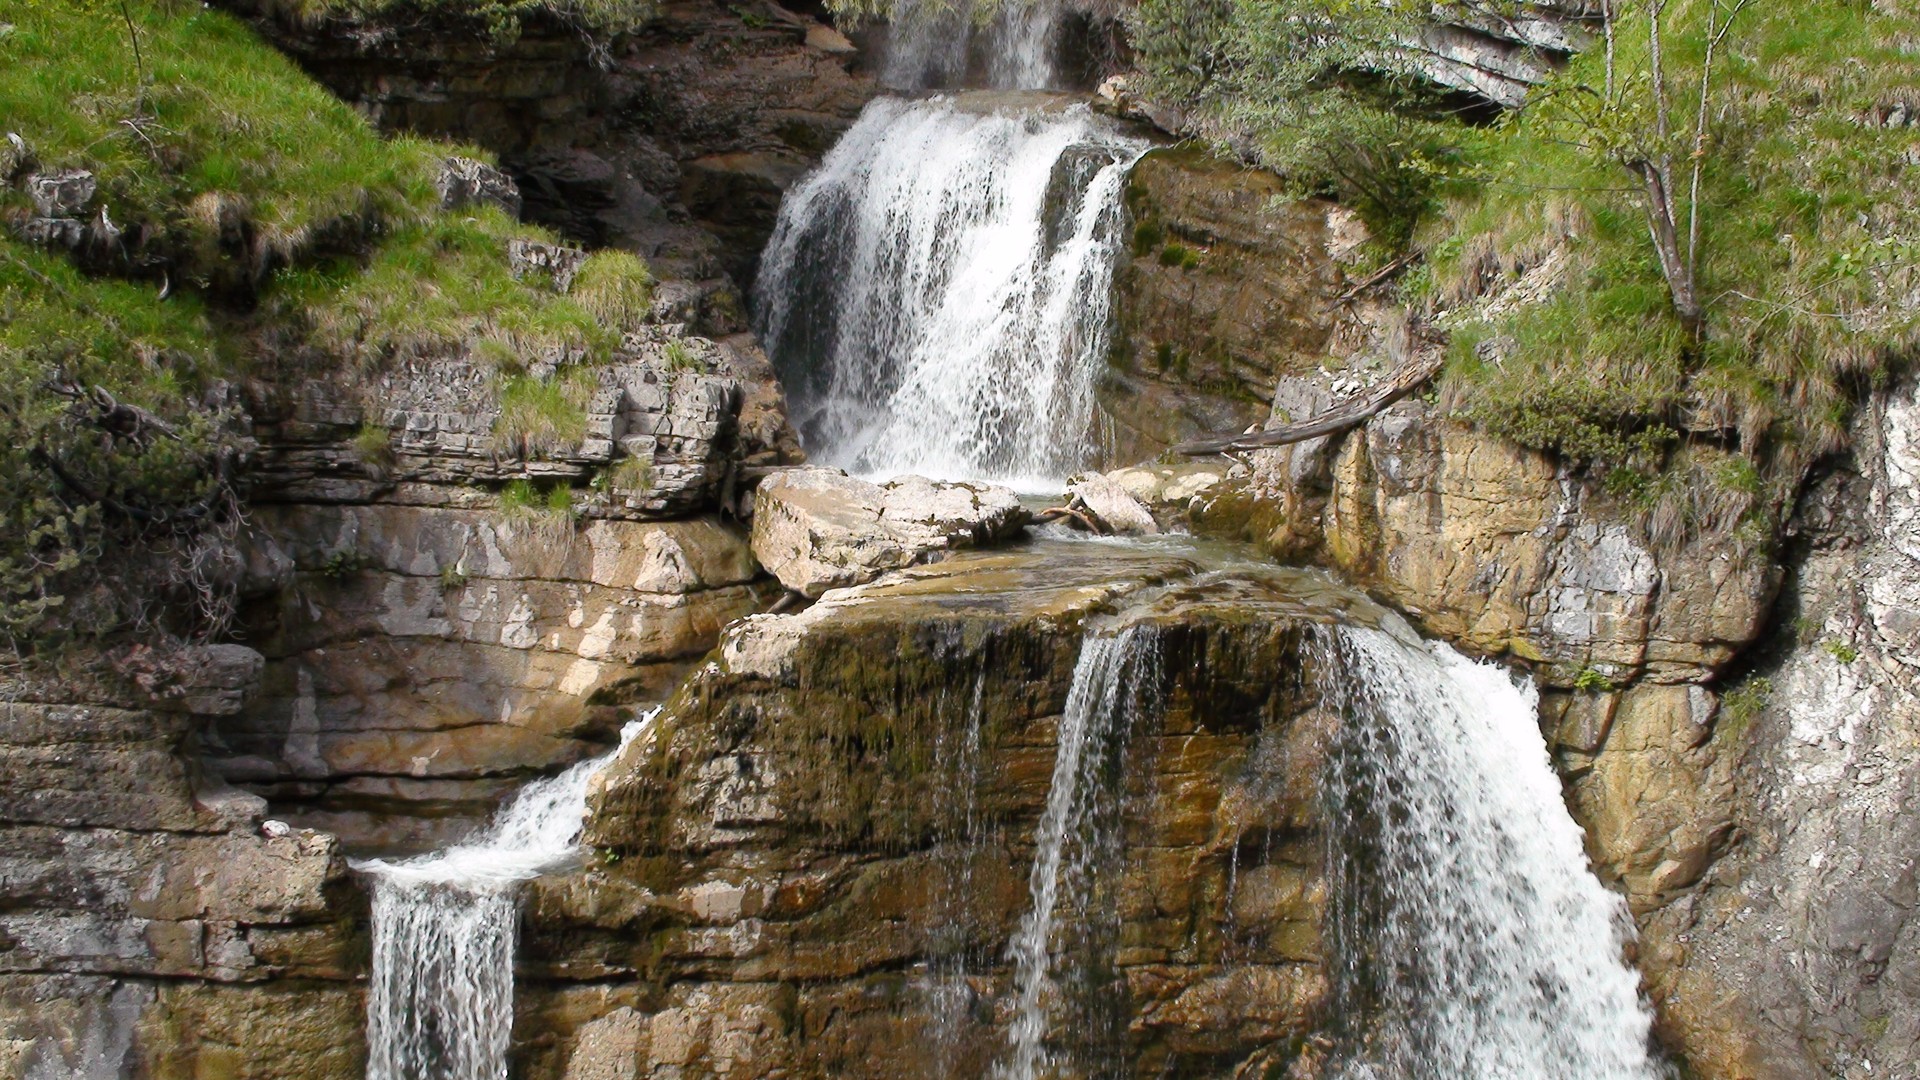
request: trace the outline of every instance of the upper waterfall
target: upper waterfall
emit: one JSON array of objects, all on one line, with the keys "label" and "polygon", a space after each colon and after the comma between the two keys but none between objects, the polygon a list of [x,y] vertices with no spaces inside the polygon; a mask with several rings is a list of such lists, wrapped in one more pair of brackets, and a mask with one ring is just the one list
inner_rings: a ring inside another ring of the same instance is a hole
[{"label": "upper waterfall", "polygon": [[798,424],[814,459],[868,475],[918,474],[1048,487],[1088,462],[1093,445],[1094,388],[1108,351],[1114,271],[1123,236],[1125,176],[1148,145],[1080,104],[1062,108],[1050,102],[938,98],[924,101],[877,99],[814,173],[787,195],[754,292],[758,327],[781,373]]},{"label": "upper waterfall", "polygon": [[1060,25],[1065,6],[1061,0],[1003,0],[988,10],[977,0],[899,0],[893,5],[881,81],[889,89],[910,91],[967,85],[974,43],[982,45],[985,84],[1000,90],[1041,90],[1057,88],[1059,77],[1056,60]]}]

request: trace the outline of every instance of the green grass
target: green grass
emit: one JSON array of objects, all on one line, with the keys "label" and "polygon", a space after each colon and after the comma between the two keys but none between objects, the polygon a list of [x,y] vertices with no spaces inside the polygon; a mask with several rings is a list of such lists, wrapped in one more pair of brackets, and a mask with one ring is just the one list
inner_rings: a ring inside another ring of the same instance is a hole
[{"label": "green grass", "polygon": [[493,431],[498,440],[521,447],[529,454],[547,454],[577,446],[586,435],[586,407],[598,384],[591,371],[575,368],[563,374],[548,378],[527,374],[511,376],[503,381],[500,392],[501,410]]},{"label": "green grass", "polygon": [[526,19],[541,17],[556,19],[578,29],[607,36],[638,31],[658,12],[657,0],[290,0],[278,9],[295,21],[309,24],[323,18],[379,18],[431,16],[469,21],[485,28],[493,39],[504,41],[518,36]]},{"label": "green grass", "polygon": [[445,148],[414,138],[382,139],[355,111],[326,92],[235,18],[180,0],[146,0],[128,5],[140,47],[138,60],[119,7],[95,0],[36,0],[8,11],[12,30],[0,39],[0,105],[6,128],[22,135],[43,168],[77,167],[93,170],[116,222],[154,229],[157,247],[194,259],[201,274],[221,258],[285,261],[332,238],[357,239],[372,222],[418,217],[433,205],[432,181]]},{"label": "green grass", "polygon": [[532,237],[552,242],[552,236],[510,220],[496,208],[483,207],[457,215],[442,215],[396,230],[367,261],[337,260],[327,265],[280,272],[272,305],[282,317],[307,320],[314,343],[337,355],[359,355],[376,367],[393,359],[437,353],[464,343],[505,369],[513,370],[544,354],[574,350],[601,358],[619,341],[622,324],[602,322],[591,307],[632,318],[645,313],[646,287],[604,271],[589,282],[598,291],[591,301],[556,294],[542,282],[515,279],[503,254],[510,238]]},{"label": "green grass", "polygon": [[[1649,473],[1666,466],[1671,448],[1704,434],[1733,446],[1748,460],[1723,479],[1752,493],[1769,484],[1783,498],[1812,460],[1845,447],[1850,408],[1860,392],[1920,346],[1920,314],[1901,299],[1920,286],[1920,171],[1909,160],[1911,132],[1878,128],[1867,120],[1920,85],[1920,66],[1910,54],[1920,20],[1863,4],[1759,5],[1742,14],[1715,69],[1713,127],[1702,179],[1700,285],[1708,316],[1701,342],[1691,342],[1674,318],[1633,180],[1621,166],[1581,145],[1596,133],[1571,118],[1606,81],[1602,49],[1581,55],[1556,85],[1476,144],[1477,178],[1423,234],[1433,261],[1427,292],[1442,307],[1470,302],[1549,259],[1563,260],[1561,287],[1544,303],[1523,304],[1478,325],[1455,325],[1456,337],[1499,343],[1490,356],[1456,347],[1447,371],[1448,401],[1475,423],[1527,445]],[[1670,7],[1669,68],[1680,122],[1690,125],[1696,100],[1706,3],[1685,0]],[[1618,70],[1644,67],[1648,36],[1642,19],[1618,27]]]},{"label": "green grass", "polygon": [[[0,640],[29,649],[61,636],[114,634],[135,625],[189,635],[218,632],[218,620],[154,618],[155,606],[194,604],[207,584],[171,560],[231,522],[229,480],[216,467],[237,436],[206,404],[214,384],[289,375],[356,378],[410,356],[467,354],[497,363],[509,408],[502,426],[537,449],[578,442],[591,386],[578,373],[547,384],[520,374],[536,360],[601,358],[649,310],[652,280],[638,258],[614,252],[590,257],[568,296],[510,274],[505,250],[512,239],[555,240],[488,207],[442,212],[433,183],[446,156],[478,152],[411,137],[383,137],[235,18],[183,0],[131,0],[126,9],[103,0],[38,0],[6,10],[0,35],[0,130],[20,133],[31,154],[0,151],[0,180],[32,170],[90,169],[100,181],[96,202],[134,244],[135,263],[77,266],[62,255],[28,247],[0,227],[0,468],[11,481],[0,493]],[[157,421],[109,431],[95,407],[52,391],[64,383],[99,389]],[[391,456],[390,433],[369,426],[353,442],[370,465]],[[21,188],[0,184],[0,215],[13,220],[32,211]],[[612,2],[607,13],[639,9]]]}]

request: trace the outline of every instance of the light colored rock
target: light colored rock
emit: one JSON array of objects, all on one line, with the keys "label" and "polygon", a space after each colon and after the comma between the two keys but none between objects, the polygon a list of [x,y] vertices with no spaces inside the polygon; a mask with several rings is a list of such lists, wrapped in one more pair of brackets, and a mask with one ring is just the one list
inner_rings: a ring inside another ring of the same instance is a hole
[{"label": "light colored rock", "polygon": [[435,184],[443,209],[457,210],[477,205],[490,204],[498,207],[509,216],[518,219],[522,206],[522,198],[517,186],[505,173],[481,161],[459,156],[446,158]]},{"label": "light colored rock", "polygon": [[1012,490],[988,485],[937,482],[910,476],[881,485],[851,477],[837,469],[808,467],[781,471],[762,482],[756,498],[751,545],[760,562],[788,588],[814,599],[831,589],[863,584],[886,572],[935,560],[954,550],[989,545],[1009,538],[1022,530],[1031,518]]},{"label": "light colored rock", "polygon": [[577,1035],[573,1050],[561,1080],[628,1080],[639,1075],[639,1052],[645,1019],[630,1008],[622,1008],[583,1026]]},{"label": "light colored rock", "polygon": [[1094,475],[1076,481],[1069,486],[1068,493],[1110,532],[1117,535],[1157,535],[1161,530],[1147,506],[1126,487],[1110,476]]}]

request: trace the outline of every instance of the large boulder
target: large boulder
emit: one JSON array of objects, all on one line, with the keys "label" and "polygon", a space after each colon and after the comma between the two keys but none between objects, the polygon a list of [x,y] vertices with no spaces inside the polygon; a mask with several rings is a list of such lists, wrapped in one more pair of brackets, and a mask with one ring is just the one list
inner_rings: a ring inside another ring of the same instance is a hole
[{"label": "large boulder", "polygon": [[778,472],[761,484],[756,500],[751,545],[756,558],[789,589],[815,599],[830,589],[863,584],[888,571],[937,560],[952,550],[989,545],[1017,535],[1032,519],[1011,490],[986,484],[938,482],[919,477],[905,477],[882,485],[855,478],[837,469],[810,467]]}]

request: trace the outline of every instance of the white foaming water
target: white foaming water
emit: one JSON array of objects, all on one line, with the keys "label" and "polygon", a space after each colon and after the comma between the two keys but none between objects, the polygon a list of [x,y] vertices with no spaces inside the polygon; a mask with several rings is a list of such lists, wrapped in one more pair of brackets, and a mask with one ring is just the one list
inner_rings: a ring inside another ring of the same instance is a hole
[{"label": "white foaming water", "polygon": [[373,878],[373,968],[368,1003],[368,1080],[505,1080],[512,1023],[518,884],[565,865],[575,856],[590,782],[605,764],[646,730],[658,710],[624,727],[619,749],[524,787],[479,836],[454,847],[403,861],[369,860],[352,864]]},{"label": "white foaming water", "polygon": [[1320,653],[1324,690],[1346,720],[1328,780],[1328,805],[1344,817],[1331,862],[1338,1006],[1351,1026],[1351,1044],[1331,1075],[1346,1080],[1396,1080],[1416,1076],[1469,1080],[1652,1080],[1664,1074],[1649,1051],[1650,1014],[1622,952],[1633,931],[1623,903],[1594,877],[1538,728],[1537,694],[1496,667],[1474,662],[1397,624],[1391,631],[1346,627],[1331,632]]},{"label": "white foaming water", "polygon": [[975,0],[899,0],[893,6],[881,79],[882,85],[895,90],[918,90],[966,85],[972,45],[979,38],[985,56],[987,85],[999,89],[1054,89],[1059,83],[1056,67],[1057,33],[1066,5],[1059,0],[1002,0],[984,20]]},{"label": "white foaming water", "polygon": [[1045,111],[982,111],[939,97],[927,101],[876,100],[815,172],[788,194],[764,257],[754,299],[761,337],[773,354],[812,458],[873,478],[913,473],[941,479],[985,479],[1049,491],[1091,457],[1095,383],[1106,361],[1127,173],[1149,146],[1081,106]]},{"label": "white foaming water", "polygon": [[1101,807],[1112,810],[1115,796],[1102,781],[1129,735],[1145,690],[1158,681],[1158,644],[1151,631],[1131,627],[1114,636],[1087,636],[1082,645],[1058,735],[1056,761],[1046,806],[1036,830],[1036,852],[1029,879],[1031,905],[1010,943],[1008,954],[1014,965],[1015,1014],[1008,1033],[1011,1055],[994,1071],[999,1080],[1036,1080],[1049,1065],[1045,1041],[1050,1026],[1045,1001],[1052,980],[1053,939],[1063,887],[1083,897],[1097,856],[1117,838],[1098,835],[1118,823],[1097,821]]}]

